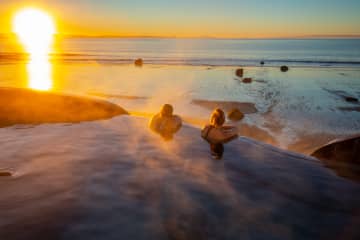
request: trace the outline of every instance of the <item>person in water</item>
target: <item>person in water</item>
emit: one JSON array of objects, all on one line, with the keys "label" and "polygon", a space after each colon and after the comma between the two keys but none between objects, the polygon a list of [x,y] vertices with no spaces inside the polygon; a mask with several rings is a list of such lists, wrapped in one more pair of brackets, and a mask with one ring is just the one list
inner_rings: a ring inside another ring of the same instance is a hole
[{"label": "person in water", "polygon": [[201,134],[202,138],[206,140],[210,145],[211,155],[217,159],[221,159],[223,155],[224,149],[223,143],[224,144],[238,137],[237,131],[238,131],[236,127],[232,126],[224,126],[225,120],[225,116],[224,112],[220,109],[215,109],[211,115],[210,119],[210,123],[208,124],[202,129]]},{"label": "person in water", "polygon": [[173,109],[172,105],[168,104],[164,104],[160,112],[152,117],[149,123],[149,125],[150,129],[159,134],[166,140],[171,140],[174,134],[180,129],[182,125],[182,121],[180,117],[176,115],[173,115]]}]

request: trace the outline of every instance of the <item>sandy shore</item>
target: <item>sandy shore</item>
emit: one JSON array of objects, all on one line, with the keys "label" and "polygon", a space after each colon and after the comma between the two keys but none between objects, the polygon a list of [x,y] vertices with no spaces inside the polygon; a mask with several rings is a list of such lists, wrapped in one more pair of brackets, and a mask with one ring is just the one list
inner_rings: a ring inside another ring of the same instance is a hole
[{"label": "sandy shore", "polygon": [[2,217],[0,223],[0,239],[198,239],[355,239],[360,236],[358,225],[360,218],[360,185],[337,176],[315,159],[284,151],[243,137],[226,145],[224,160],[214,161],[210,156],[207,143],[201,139],[199,129],[185,125],[171,142],[164,142],[147,128],[147,119],[133,116],[121,116],[112,119],[74,124],[45,124],[26,128],[10,127],[0,129],[1,167],[9,169],[14,173],[13,177],[0,179],[1,196],[0,201]]}]

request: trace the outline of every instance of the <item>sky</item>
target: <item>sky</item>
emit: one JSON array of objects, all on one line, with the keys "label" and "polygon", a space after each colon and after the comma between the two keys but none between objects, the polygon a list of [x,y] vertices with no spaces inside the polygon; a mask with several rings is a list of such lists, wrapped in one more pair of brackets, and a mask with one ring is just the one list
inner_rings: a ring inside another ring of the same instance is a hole
[{"label": "sky", "polygon": [[105,36],[146,36],[169,37],[208,37],[231,38],[276,38],[343,35],[355,35],[360,36],[360,0],[354,0],[223,0],[39,0],[35,1],[17,0],[0,0],[0,33],[10,33],[12,29],[12,19],[17,11],[28,6],[40,8],[52,15],[56,23],[58,34]]}]

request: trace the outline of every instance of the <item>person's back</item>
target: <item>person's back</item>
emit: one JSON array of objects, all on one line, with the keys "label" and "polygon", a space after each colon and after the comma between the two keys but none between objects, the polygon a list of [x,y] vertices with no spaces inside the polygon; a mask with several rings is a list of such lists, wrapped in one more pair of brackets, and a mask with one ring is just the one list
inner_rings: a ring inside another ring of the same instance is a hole
[{"label": "person's back", "polygon": [[159,132],[161,128],[162,119],[160,113],[159,113],[155,115],[154,115],[151,119],[149,123],[149,128],[154,131],[157,132]]},{"label": "person's back", "polygon": [[174,134],[180,129],[182,125],[182,121],[180,117],[176,115],[173,115],[173,108],[170,104],[165,104],[162,108],[160,112],[152,117],[149,124],[150,129],[151,129],[159,134],[166,139],[171,139],[173,135]]},{"label": "person's back", "polygon": [[210,118],[210,124],[208,124],[202,129],[201,134],[202,138],[206,140],[210,145],[210,149],[213,156],[218,159],[222,157],[224,150],[223,144],[228,142],[238,137],[237,131],[238,131],[236,127],[230,126],[222,126],[225,122],[225,116],[224,112],[220,109],[215,109],[212,114]]}]

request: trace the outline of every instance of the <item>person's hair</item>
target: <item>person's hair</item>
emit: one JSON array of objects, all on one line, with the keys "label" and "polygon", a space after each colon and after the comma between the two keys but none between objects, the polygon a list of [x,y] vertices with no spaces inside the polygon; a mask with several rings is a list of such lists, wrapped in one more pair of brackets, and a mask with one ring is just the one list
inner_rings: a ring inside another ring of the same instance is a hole
[{"label": "person's hair", "polygon": [[168,104],[164,104],[160,112],[161,116],[164,117],[168,117],[172,116],[173,112],[173,108],[172,105]]},{"label": "person's hair", "polygon": [[220,109],[218,108],[214,110],[211,115],[210,120],[210,124],[216,127],[222,126],[225,122],[225,115],[223,111]]}]

